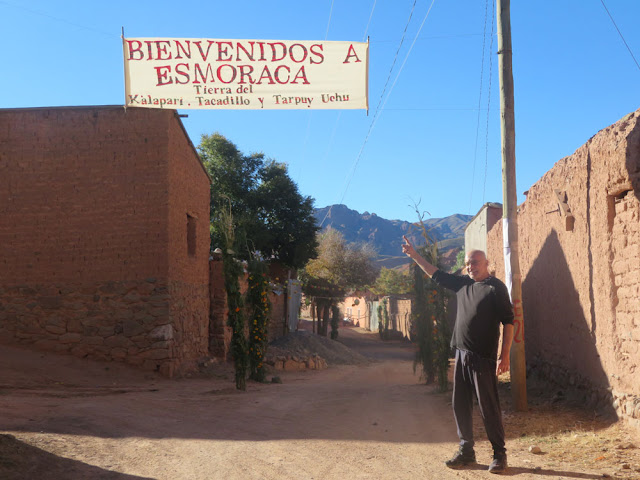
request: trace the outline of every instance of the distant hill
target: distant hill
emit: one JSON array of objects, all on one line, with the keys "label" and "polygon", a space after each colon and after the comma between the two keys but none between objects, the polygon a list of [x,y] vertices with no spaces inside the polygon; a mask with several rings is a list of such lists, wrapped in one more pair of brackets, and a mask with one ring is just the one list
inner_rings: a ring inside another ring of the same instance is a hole
[{"label": "distant hill", "polygon": [[[414,245],[419,246],[425,244],[420,228],[408,221],[396,220],[388,220],[368,212],[360,213],[341,204],[315,209],[314,214],[318,226],[324,220],[323,229],[332,228],[342,233],[348,242],[371,242],[378,251],[380,265],[389,268],[396,268],[408,263],[408,258],[402,254],[401,246],[403,242],[402,236],[406,235]],[[464,229],[473,216],[460,214],[456,214],[443,218],[431,218],[424,221],[431,235],[439,242],[439,247],[442,252],[454,249],[458,249],[464,245]]]}]

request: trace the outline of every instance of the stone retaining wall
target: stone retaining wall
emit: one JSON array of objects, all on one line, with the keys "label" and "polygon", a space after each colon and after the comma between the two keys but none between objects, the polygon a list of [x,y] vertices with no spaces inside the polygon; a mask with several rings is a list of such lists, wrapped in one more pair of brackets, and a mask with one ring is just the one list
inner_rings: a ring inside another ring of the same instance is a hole
[{"label": "stone retaining wall", "polygon": [[65,284],[0,287],[0,338],[3,342],[23,344],[46,350],[99,360],[111,360],[123,362],[150,370],[157,370],[168,376],[174,368],[171,360],[174,341],[174,329],[170,320],[170,293],[165,283],[152,277],[140,282],[107,282],[102,284],[84,285]]}]

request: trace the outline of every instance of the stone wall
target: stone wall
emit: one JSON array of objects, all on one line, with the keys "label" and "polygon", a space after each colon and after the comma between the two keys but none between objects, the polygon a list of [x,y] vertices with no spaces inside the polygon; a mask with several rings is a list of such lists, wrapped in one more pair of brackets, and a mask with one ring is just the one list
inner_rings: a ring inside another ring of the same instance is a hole
[{"label": "stone wall", "polygon": [[171,373],[171,342],[173,334],[169,319],[169,290],[166,285],[152,278],[143,281],[111,282],[88,284],[61,284],[9,286],[0,287],[0,341],[30,345],[36,348],[98,360],[116,360],[147,369],[160,371],[167,376]]},{"label": "stone wall", "polygon": [[[640,417],[640,301],[640,142],[639,110],[598,133],[572,155],[561,160],[534,185],[529,189],[526,201],[519,207],[518,220],[525,328],[526,358],[530,374],[538,374],[569,387],[592,406],[615,409],[618,415],[637,422]],[[504,278],[502,243],[502,224],[498,223],[488,234],[488,254],[498,277]],[[559,203],[566,203],[573,218],[563,214]]]}]

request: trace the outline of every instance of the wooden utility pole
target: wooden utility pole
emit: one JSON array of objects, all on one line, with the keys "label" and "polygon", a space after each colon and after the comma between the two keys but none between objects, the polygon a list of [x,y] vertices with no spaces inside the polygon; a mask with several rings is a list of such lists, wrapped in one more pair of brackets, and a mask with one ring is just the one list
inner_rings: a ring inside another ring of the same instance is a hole
[{"label": "wooden utility pole", "polygon": [[524,323],[518,241],[516,176],[515,161],[514,87],[512,69],[512,54],[510,12],[510,0],[497,0],[498,46],[500,77],[501,134],[503,189],[503,231],[506,281],[514,308],[514,337],[510,358],[511,382],[514,406],[517,411],[527,411],[526,371],[524,336]]}]

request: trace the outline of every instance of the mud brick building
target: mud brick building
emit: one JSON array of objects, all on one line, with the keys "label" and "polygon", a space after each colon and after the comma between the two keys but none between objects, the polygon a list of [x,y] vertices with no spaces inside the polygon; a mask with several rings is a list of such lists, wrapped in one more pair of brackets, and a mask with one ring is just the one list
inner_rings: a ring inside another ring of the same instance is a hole
[{"label": "mud brick building", "polygon": [[[538,374],[565,387],[571,387],[593,406],[615,410],[618,416],[640,425],[640,109],[599,132],[572,155],[561,160],[528,190],[526,201],[519,206],[518,218],[526,358],[529,374]],[[498,222],[488,234],[488,254],[491,259],[503,258],[502,223]],[[497,276],[504,279],[504,264],[496,260]]]},{"label": "mud brick building", "polygon": [[193,368],[198,359],[208,354],[209,316],[209,178],[175,111],[101,106],[0,110],[0,341],[21,344],[96,359],[115,360],[171,375]]}]

